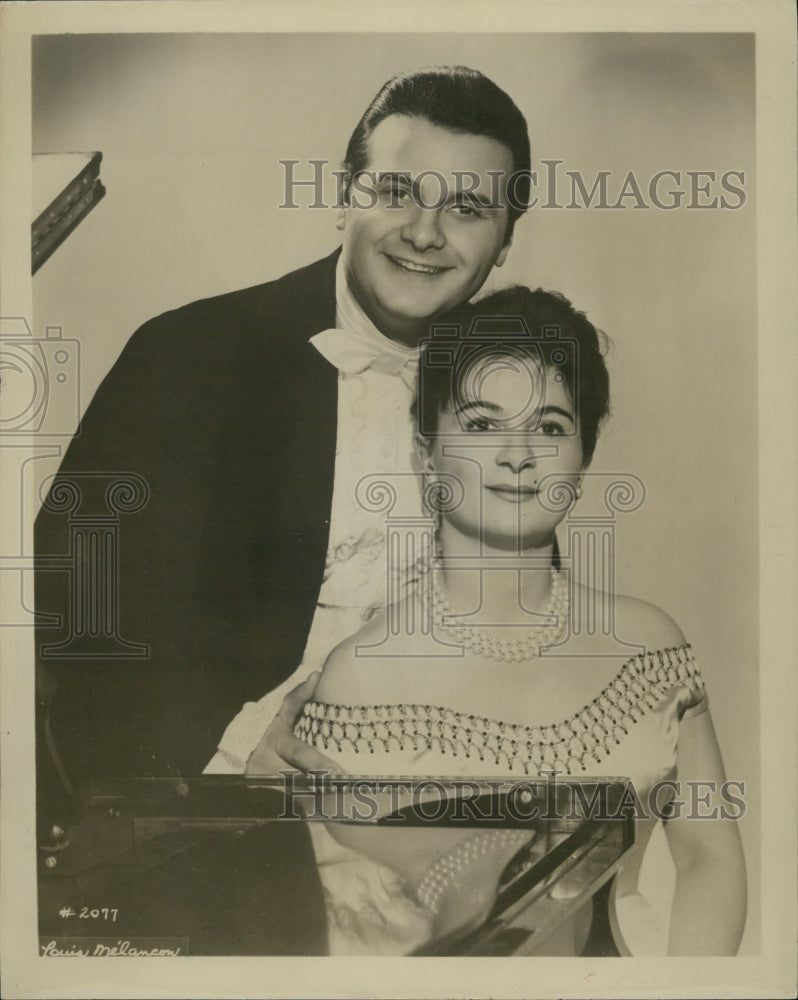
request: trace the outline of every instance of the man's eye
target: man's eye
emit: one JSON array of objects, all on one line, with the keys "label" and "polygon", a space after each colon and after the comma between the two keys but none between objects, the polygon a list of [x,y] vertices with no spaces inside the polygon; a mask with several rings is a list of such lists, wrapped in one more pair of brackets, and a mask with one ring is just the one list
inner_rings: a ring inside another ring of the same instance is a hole
[{"label": "man's eye", "polygon": [[481,213],[473,203],[461,200],[453,203],[451,207],[456,214],[463,216],[479,216]]},{"label": "man's eye", "polygon": [[394,184],[381,187],[380,194],[383,199],[390,204],[400,204],[407,201],[412,196],[412,192],[406,187],[397,184]]}]

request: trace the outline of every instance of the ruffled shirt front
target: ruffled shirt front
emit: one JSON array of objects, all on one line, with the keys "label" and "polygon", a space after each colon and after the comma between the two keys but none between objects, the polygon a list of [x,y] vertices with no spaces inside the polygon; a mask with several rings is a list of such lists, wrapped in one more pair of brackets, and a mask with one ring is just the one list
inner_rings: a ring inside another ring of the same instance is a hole
[{"label": "ruffled shirt front", "polygon": [[[358,364],[339,367],[335,466],[329,537],[323,580],[301,663],[285,682],[256,702],[247,702],[223,734],[215,757],[209,763],[204,773],[242,773],[247,758],[278,711],[286,693],[322,667],[330,651],[345,638],[356,633],[378,611],[388,604],[388,584],[385,513],[367,502],[369,492],[379,488],[379,480],[389,477],[394,487],[401,485],[403,511],[419,519],[423,516],[422,496],[414,460],[414,426],[410,411],[418,349],[403,346],[384,336],[361,308],[347,282],[343,253],[336,270],[336,328],[312,336],[311,344],[336,367],[336,334],[350,334],[375,356],[375,362],[362,368]],[[400,600],[415,584],[419,570],[400,553],[392,559],[391,600]]]}]

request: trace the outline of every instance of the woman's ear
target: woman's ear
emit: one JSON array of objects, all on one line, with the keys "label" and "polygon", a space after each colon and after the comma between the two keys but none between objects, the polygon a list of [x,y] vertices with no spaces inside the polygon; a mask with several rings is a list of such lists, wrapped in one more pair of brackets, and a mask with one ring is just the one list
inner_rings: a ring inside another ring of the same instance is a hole
[{"label": "woman's ear", "polygon": [[417,432],[414,436],[414,448],[412,458],[412,464],[414,471],[425,474],[429,474],[433,472],[431,461],[431,445],[430,440]]},{"label": "woman's ear", "polygon": [[580,472],[574,484],[576,500],[581,498],[583,491],[583,478],[590,463],[588,462],[583,464]]}]

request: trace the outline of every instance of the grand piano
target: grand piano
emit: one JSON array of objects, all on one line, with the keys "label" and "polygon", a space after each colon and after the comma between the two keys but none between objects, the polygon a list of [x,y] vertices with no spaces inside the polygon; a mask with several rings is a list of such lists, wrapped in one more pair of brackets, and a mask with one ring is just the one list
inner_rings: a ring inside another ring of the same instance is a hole
[{"label": "grand piano", "polygon": [[[71,826],[39,824],[39,929],[41,954],[132,954],[229,955],[327,954],[324,908],[308,827],[330,816],[321,804],[341,793],[365,802],[370,794],[394,794],[403,805],[386,814],[364,817],[364,809],[343,820],[364,825],[375,839],[390,831],[449,826],[473,831],[498,828],[529,830],[532,846],[520,850],[499,877],[492,909],[478,925],[425,942],[411,954],[430,956],[546,955],[558,929],[593,900],[593,940],[600,940],[609,884],[634,844],[634,819],[624,804],[625,780],[551,780],[346,777],[280,776],[269,777],[129,778],[94,782],[74,797]],[[429,788],[436,789],[436,806],[429,809]]]}]

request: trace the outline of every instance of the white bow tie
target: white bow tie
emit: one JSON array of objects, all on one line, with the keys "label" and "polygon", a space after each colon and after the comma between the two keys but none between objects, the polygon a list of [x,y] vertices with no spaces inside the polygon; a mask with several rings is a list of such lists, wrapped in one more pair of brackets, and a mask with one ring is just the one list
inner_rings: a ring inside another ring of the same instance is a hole
[{"label": "white bow tie", "polygon": [[399,375],[407,385],[412,386],[415,379],[418,362],[418,353],[394,344],[386,339],[380,343],[367,336],[341,328],[330,328],[311,337],[310,341],[319,352],[324,357],[340,371],[348,375],[358,374],[368,369],[385,374]]}]

